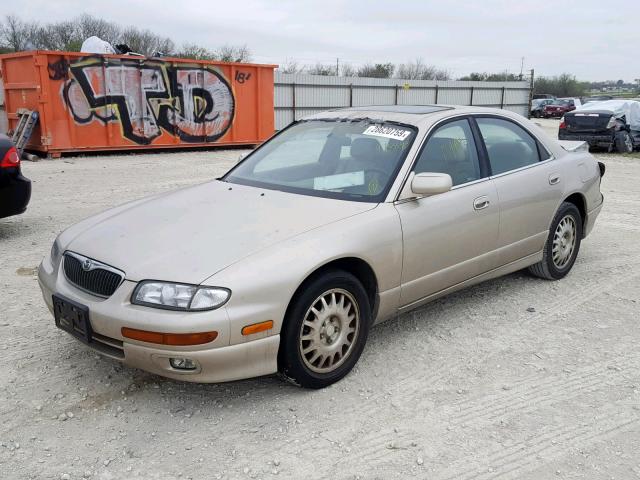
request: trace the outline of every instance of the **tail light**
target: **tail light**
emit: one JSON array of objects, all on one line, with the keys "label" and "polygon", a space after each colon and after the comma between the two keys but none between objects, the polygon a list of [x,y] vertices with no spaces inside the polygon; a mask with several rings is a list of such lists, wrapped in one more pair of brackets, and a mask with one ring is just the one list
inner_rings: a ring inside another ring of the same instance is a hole
[{"label": "tail light", "polygon": [[565,129],[566,127],[565,120],[563,116],[560,120],[559,129]]},{"label": "tail light", "polygon": [[9,148],[0,162],[0,168],[5,168],[18,167],[20,164],[20,158],[17,151],[15,147]]}]

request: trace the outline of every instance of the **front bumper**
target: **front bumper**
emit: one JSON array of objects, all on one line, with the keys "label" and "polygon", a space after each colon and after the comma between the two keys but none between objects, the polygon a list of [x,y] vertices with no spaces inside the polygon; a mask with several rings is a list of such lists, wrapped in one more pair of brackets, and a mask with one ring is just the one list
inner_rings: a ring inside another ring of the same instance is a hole
[{"label": "front bumper", "polygon": [[[55,268],[47,255],[39,267],[38,278],[44,301],[53,313],[52,295],[56,293],[89,307],[89,317],[94,336],[88,345],[98,352],[131,366],[162,376],[185,381],[208,383],[229,381],[271,374],[277,372],[277,354],[279,346],[279,335],[272,332],[262,332],[242,338],[240,343],[231,344],[230,321],[226,307],[204,312],[179,312],[155,309],[131,304],[129,300],[137,283],[125,280],[112,296],[106,299],[95,297],[78,289],[68,282],[61,268]],[[171,333],[189,333],[216,330],[219,336],[209,344],[191,346],[175,346],[157,345],[125,338],[121,333],[122,327]],[[181,370],[173,368],[169,362],[169,358],[188,358],[196,362],[196,370]]]},{"label": "front bumper", "polygon": [[0,172],[0,218],[2,218],[23,213],[26,209],[31,196],[31,181],[22,175],[17,167]]}]

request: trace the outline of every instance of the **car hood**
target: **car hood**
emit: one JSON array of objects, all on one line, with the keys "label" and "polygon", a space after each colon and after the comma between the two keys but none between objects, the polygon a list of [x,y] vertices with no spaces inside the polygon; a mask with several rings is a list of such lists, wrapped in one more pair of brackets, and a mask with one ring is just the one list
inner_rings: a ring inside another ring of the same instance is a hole
[{"label": "car hood", "polygon": [[376,204],[315,197],[213,181],[132,204],[129,208],[119,208],[112,216],[101,214],[71,240],[66,249],[86,256],[123,270],[129,280],[155,279],[197,284],[217,272],[251,254],[296,235],[374,208]]}]

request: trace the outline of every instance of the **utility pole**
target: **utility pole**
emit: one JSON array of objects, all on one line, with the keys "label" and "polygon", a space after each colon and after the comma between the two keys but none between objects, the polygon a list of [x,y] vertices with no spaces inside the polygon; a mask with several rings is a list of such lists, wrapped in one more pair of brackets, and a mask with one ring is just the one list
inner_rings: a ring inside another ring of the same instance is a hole
[{"label": "utility pole", "polygon": [[522,80],[523,78],[523,70],[524,62],[525,56],[521,57],[521,67],[519,76],[519,80]]},{"label": "utility pole", "polygon": [[339,76],[339,58],[336,58],[336,76]]},{"label": "utility pole", "polygon": [[531,114],[532,101],[533,97],[534,85],[534,69],[530,69],[530,83],[529,96],[528,107],[527,118],[530,118]]}]

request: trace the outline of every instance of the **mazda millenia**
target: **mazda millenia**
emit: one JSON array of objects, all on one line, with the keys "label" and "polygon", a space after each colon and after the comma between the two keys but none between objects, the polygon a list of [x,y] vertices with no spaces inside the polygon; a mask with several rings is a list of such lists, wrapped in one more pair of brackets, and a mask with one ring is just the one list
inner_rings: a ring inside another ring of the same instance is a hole
[{"label": "mazda millenia", "polygon": [[364,348],[371,326],[469,285],[525,268],[535,276],[557,281],[571,270],[583,239],[590,233],[603,202],[599,184],[605,169],[584,149],[567,150],[523,117],[507,111],[475,107],[399,106],[354,108],[323,112],[296,122],[267,141],[220,178],[199,185],[128,203],[80,222],[61,233],[39,268],[39,284],[57,326],[102,354],[156,374],[187,381],[218,382],[276,373],[303,387],[321,388],[339,380],[354,367]]}]

